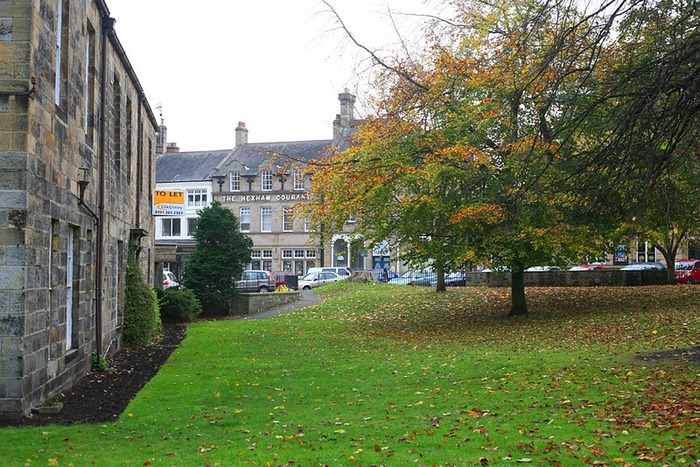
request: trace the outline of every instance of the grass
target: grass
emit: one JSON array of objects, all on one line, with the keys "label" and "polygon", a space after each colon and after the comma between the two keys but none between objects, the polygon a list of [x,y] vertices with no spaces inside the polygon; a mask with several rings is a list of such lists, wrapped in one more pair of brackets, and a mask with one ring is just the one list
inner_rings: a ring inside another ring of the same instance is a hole
[{"label": "grass", "polygon": [[700,363],[669,360],[647,362],[633,358],[636,352],[698,346],[700,286],[617,288],[528,289],[529,317],[505,318],[509,306],[507,289],[468,288],[440,294],[428,289],[379,284],[361,285],[344,282],[321,289],[325,302],[269,320],[201,322],[188,327],[188,338],[115,423],[104,425],[0,429],[2,465],[293,465],[443,465],[633,465],[692,464],[697,461],[700,418]]}]

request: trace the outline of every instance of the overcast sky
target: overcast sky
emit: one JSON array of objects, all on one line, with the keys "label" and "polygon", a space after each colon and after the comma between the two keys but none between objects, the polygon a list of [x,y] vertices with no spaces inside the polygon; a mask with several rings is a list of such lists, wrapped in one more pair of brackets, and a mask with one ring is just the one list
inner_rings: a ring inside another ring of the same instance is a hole
[{"label": "overcast sky", "polygon": [[[117,20],[115,28],[157,118],[161,112],[168,131],[168,141],[177,143],[182,151],[227,149],[233,147],[235,127],[240,120],[247,124],[250,142],[266,142],[328,139],[332,138],[332,122],[339,110],[338,94],[347,88],[353,93],[358,89],[357,66],[368,57],[351,43],[321,0],[199,0],[195,2],[180,0],[107,0],[110,13]],[[387,14],[389,8],[408,13],[426,12],[424,0],[329,0],[358,40],[376,49],[391,47],[396,41],[393,24]],[[400,25],[406,37],[416,33],[415,25]],[[408,20],[406,15],[393,16],[397,21]]]}]

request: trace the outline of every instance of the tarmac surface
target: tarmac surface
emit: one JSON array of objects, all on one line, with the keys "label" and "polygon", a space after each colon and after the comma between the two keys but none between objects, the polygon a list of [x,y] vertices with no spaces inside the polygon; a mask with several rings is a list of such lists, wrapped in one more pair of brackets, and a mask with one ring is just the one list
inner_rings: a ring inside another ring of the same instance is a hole
[{"label": "tarmac surface", "polygon": [[323,300],[312,290],[302,290],[300,296],[299,300],[266,310],[241,317],[235,319],[242,320],[255,320],[273,317],[283,313],[310,306]]}]

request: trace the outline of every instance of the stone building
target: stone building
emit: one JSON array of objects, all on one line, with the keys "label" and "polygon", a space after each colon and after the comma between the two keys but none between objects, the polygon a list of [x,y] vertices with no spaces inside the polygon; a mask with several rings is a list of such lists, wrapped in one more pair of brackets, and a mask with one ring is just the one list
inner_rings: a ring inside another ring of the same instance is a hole
[{"label": "stone building", "polygon": [[155,150],[157,123],[139,82],[115,32],[114,22],[104,0],[14,0],[0,2],[0,418],[15,418],[28,413],[58,393],[68,389],[91,368],[92,355],[107,355],[116,351],[121,341],[127,256],[132,254],[149,280],[153,281],[153,220],[150,209],[150,197],[155,180]]},{"label": "stone building", "polygon": [[157,189],[185,191],[186,211],[184,216],[167,216],[157,218],[156,237],[158,257],[166,268],[174,271],[178,276],[184,262],[195,246],[191,235],[198,210],[216,200],[233,212],[241,223],[241,230],[253,239],[253,258],[249,268],[276,271],[288,270],[303,276],[309,268],[319,266],[348,266],[358,270],[389,264],[389,252],[379,249],[370,249],[352,236],[352,222],[344,231],[333,235],[329,245],[321,245],[313,237],[309,223],[292,213],[293,206],[308,201],[312,175],[306,170],[308,161],[327,156],[332,150],[345,149],[351,142],[351,136],[359,121],[354,115],[355,96],[347,92],[339,94],[340,112],[334,120],[332,137],[323,140],[257,143],[248,142],[249,131],[241,121],[235,130],[235,147],[225,151],[179,152],[172,147],[157,160]]}]

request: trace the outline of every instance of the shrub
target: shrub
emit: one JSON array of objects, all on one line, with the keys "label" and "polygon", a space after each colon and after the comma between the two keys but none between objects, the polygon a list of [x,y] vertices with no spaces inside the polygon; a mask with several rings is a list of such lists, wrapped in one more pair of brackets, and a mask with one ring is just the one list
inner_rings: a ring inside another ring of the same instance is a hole
[{"label": "shrub", "polygon": [[191,322],[202,313],[202,307],[194,292],[189,289],[170,288],[162,291],[160,294],[160,312],[162,321],[166,323],[170,323],[174,324]]},{"label": "shrub", "polygon": [[154,335],[160,332],[161,324],[159,312],[158,300],[155,293],[145,281],[141,272],[136,264],[131,263],[127,265],[127,273],[125,293],[124,332],[123,337],[125,345],[138,346],[147,346]]}]

